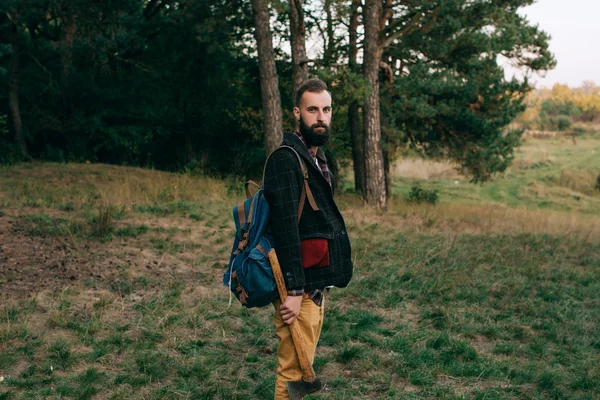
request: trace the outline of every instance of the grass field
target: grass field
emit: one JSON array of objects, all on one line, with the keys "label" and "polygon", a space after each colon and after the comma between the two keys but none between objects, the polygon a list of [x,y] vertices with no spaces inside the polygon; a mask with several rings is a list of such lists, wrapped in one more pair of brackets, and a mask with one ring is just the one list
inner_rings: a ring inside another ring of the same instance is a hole
[{"label": "grass field", "polygon": [[[326,319],[314,366],[328,388],[311,399],[600,399],[600,194],[592,189],[600,168],[600,139],[578,137],[576,146],[571,141],[527,140],[506,177],[481,186],[469,184],[445,165],[409,160],[399,167],[393,183],[397,195],[385,213],[369,210],[351,193],[338,198],[352,238],[355,275],[349,289],[334,289],[326,296]],[[84,164],[28,164],[0,168],[0,399],[271,399],[273,394],[276,341],[269,308],[246,312],[236,301],[228,308],[228,292],[220,282],[228,260],[232,234],[231,207],[241,199],[241,183],[124,167]],[[402,200],[420,173],[423,187],[441,192],[437,206],[411,204]]]},{"label": "grass field", "polygon": [[600,198],[598,191],[595,187],[600,170],[600,140],[596,137],[590,136],[575,139],[559,138],[548,140],[538,140],[527,137],[522,145],[515,153],[515,161],[506,173],[483,185],[475,185],[468,183],[468,179],[459,176],[451,164],[424,162],[412,159],[404,161],[396,166],[393,182],[393,192],[400,194],[407,194],[411,182],[418,181],[425,187],[439,190],[441,198],[447,202],[464,204],[468,202],[476,204],[496,205],[565,211],[577,211],[596,215],[600,209]]}]

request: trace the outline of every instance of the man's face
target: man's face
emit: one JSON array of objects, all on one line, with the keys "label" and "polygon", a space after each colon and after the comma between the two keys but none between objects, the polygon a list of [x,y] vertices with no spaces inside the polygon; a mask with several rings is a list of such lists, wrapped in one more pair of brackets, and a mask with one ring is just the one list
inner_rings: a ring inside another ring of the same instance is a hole
[{"label": "man's face", "polygon": [[328,91],[316,93],[307,91],[303,93],[299,107],[294,107],[294,114],[299,123],[300,132],[307,142],[308,146],[321,146],[327,144],[331,136],[330,131],[330,127],[332,114],[331,97]]}]

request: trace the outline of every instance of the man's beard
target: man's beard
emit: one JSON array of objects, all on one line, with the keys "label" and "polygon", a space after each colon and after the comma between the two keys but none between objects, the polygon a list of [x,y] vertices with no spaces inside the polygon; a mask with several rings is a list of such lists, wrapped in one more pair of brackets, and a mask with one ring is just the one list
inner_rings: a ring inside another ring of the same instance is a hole
[{"label": "man's beard", "polygon": [[[316,123],[309,127],[304,123],[302,117],[300,117],[299,126],[300,132],[303,137],[309,146],[314,146],[319,147],[327,144],[331,137],[330,130],[330,126],[323,123]],[[315,129],[320,127],[325,129],[321,132],[316,132]]]}]

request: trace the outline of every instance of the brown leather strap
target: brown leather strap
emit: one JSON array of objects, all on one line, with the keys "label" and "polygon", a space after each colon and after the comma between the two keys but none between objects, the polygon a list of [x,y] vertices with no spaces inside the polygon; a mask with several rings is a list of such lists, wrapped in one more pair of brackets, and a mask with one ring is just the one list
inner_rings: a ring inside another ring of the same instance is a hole
[{"label": "brown leather strap", "polygon": [[[246,222],[244,202],[241,202],[237,207],[240,230],[244,232],[242,236],[239,238],[238,249],[232,254],[236,255],[243,251],[248,244],[249,228],[243,231],[243,227]],[[250,218],[252,214],[249,214]],[[247,222],[250,224],[250,221]]]},{"label": "brown leather strap", "polygon": [[244,202],[242,202],[237,206],[238,210],[238,216],[240,229],[242,229],[243,226],[246,221],[245,215],[245,211]]},{"label": "brown leather strap", "polygon": [[232,280],[236,282],[236,286],[235,288],[238,293],[240,302],[244,305],[247,303],[248,294],[242,286],[237,275],[237,272],[233,272],[232,275]]},{"label": "brown leather strap", "polygon": [[[243,235],[240,239],[237,250],[233,254],[236,255],[242,251],[248,246],[249,242],[249,233],[251,228],[254,208],[256,197],[252,201],[249,210],[246,229],[244,231]],[[242,214],[240,214],[240,206],[238,206],[238,214],[241,215],[243,214],[244,207],[243,203],[241,204]],[[242,219],[246,219],[241,217],[240,218],[240,231],[243,227]]]},{"label": "brown leather strap", "polygon": [[295,149],[293,147],[285,145],[281,145],[270,154],[265,163],[262,181],[264,185],[264,179],[267,165],[268,161],[275,151],[282,148],[287,148],[293,151],[297,158],[301,169],[304,181],[302,186],[302,190],[299,204],[298,209],[298,222],[300,222],[303,209],[306,198],[308,198],[309,203],[313,211],[320,211],[317,205],[309,185],[308,182],[308,170],[306,166]]},{"label": "brown leather strap", "polygon": [[298,212],[297,210],[298,215],[297,222],[299,223],[301,219],[302,213],[304,206],[306,198],[306,190],[305,185],[303,185],[300,199],[298,207]]},{"label": "brown leather strap", "polygon": [[252,224],[253,212],[256,198],[253,198],[251,203],[248,215],[247,226],[247,232],[249,232]]},{"label": "brown leather strap", "polygon": [[259,189],[262,188],[258,184],[251,180],[248,181],[244,184],[246,196],[247,199],[251,197],[253,195],[250,193],[249,186],[251,184],[255,186]]},{"label": "brown leather strap", "polygon": [[268,258],[268,254],[260,244],[258,244],[255,248],[262,254],[267,258]]}]

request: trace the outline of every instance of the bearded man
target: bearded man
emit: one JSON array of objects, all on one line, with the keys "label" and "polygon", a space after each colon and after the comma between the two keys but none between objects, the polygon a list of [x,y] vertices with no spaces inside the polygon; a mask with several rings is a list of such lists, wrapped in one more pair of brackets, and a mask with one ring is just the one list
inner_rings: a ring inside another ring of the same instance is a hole
[{"label": "bearded man", "polygon": [[269,159],[265,168],[264,189],[265,198],[271,207],[270,227],[274,238],[274,247],[280,263],[288,295],[284,303],[279,300],[274,300],[275,312],[274,321],[278,342],[275,400],[289,399],[285,382],[301,380],[302,372],[288,325],[297,320],[303,335],[308,356],[312,364],[323,322],[325,290],[331,287],[346,287],[351,279],[353,271],[350,243],[343,218],[334,200],[333,177],[330,173],[325,155],[321,147],[327,144],[331,137],[332,98],[326,84],[318,79],[309,79],[296,92],[294,112],[297,124],[297,131],[284,133],[282,145],[293,147],[308,169],[308,183],[318,209],[308,206],[302,208],[300,220],[297,213],[305,177],[293,151],[283,148],[275,151]]}]

